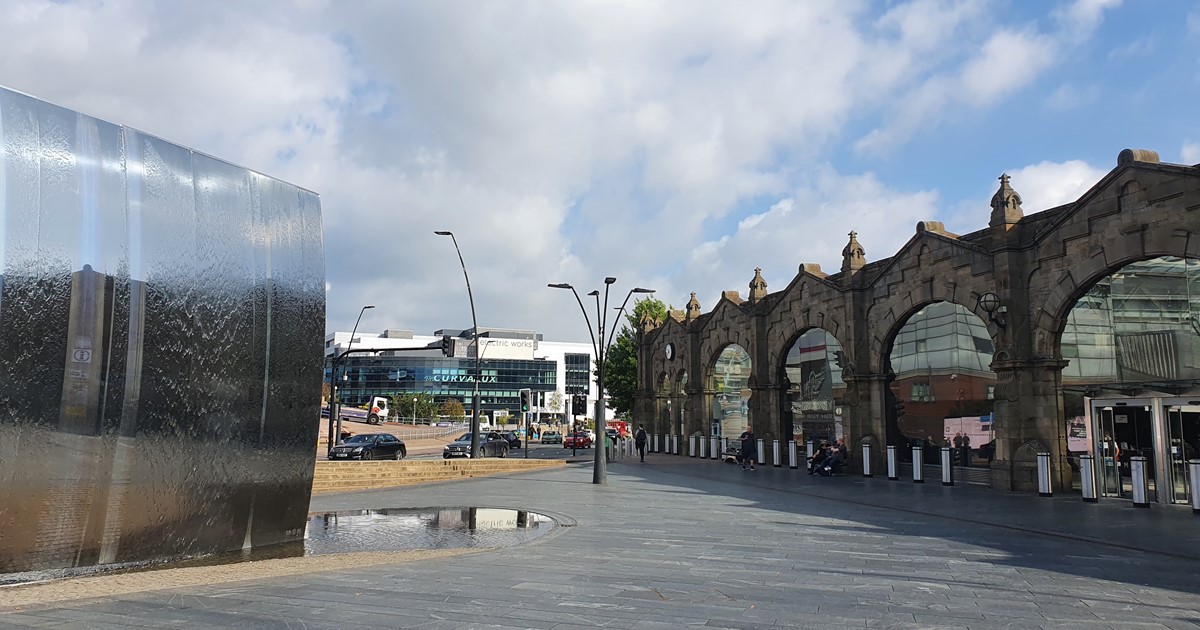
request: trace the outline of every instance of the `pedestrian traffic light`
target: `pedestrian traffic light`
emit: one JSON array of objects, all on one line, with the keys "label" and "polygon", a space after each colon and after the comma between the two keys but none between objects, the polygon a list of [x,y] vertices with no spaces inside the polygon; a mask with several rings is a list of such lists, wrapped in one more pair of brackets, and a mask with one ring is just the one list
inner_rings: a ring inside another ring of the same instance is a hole
[{"label": "pedestrian traffic light", "polygon": [[520,389],[520,411],[525,414],[531,410],[531,402],[532,394],[530,389]]},{"label": "pedestrian traffic light", "polygon": [[453,352],[452,337],[449,335],[443,335],[441,341],[441,349],[444,356],[448,357],[453,356]]}]

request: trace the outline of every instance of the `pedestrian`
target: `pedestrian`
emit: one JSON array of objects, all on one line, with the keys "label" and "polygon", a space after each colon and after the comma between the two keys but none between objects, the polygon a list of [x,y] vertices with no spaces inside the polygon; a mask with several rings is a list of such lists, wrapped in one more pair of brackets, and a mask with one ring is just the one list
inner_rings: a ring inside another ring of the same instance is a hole
[{"label": "pedestrian", "polygon": [[747,470],[747,463],[749,463],[749,470],[755,470],[755,461],[757,457],[757,441],[751,428],[747,427],[740,437],[741,445],[741,460],[743,470]]},{"label": "pedestrian", "polygon": [[640,425],[635,433],[635,443],[641,462],[644,464],[647,441],[647,434],[644,428],[644,425]]}]

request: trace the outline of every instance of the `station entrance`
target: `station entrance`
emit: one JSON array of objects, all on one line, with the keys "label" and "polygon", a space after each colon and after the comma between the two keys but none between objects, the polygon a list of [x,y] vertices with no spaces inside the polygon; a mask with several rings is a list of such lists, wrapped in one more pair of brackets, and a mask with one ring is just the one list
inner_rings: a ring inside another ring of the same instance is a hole
[{"label": "station entrance", "polygon": [[1150,501],[1171,504],[1188,503],[1196,489],[1192,488],[1188,475],[1188,460],[1200,457],[1200,397],[1190,398],[1147,397],[1143,398],[1100,398],[1091,400],[1088,406],[1089,451],[1094,455],[1097,490],[1101,497],[1131,499],[1133,490],[1132,457],[1145,457],[1145,472]]}]

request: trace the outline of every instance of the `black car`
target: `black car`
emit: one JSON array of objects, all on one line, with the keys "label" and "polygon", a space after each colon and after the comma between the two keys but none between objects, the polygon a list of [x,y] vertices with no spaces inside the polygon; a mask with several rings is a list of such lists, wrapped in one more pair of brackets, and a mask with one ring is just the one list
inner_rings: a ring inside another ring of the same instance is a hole
[{"label": "black car", "polygon": [[515,432],[509,431],[504,433],[500,433],[499,435],[508,442],[510,449],[516,449],[521,447],[521,439]]},{"label": "black car", "polygon": [[363,460],[382,459],[389,459],[400,460],[407,456],[405,444],[398,438],[390,434],[379,433],[381,434],[361,434],[350,437],[334,447],[329,454],[329,459],[359,459]]},{"label": "black car", "polygon": [[[503,458],[507,456],[509,449],[509,442],[500,434],[495,432],[479,436],[479,443],[480,457],[494,456]],[[443,458],[448,459],[454,457],[470,457],[471,433],[466,433],[444,447]]]}]

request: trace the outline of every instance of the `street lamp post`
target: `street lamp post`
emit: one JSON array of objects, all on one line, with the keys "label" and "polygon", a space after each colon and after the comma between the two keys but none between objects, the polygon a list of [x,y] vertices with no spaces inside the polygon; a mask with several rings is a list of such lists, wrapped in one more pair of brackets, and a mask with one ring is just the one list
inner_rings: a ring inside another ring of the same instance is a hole
[{"label": "street lamp post", "polygon": [[414,428],[417,424],[416,419],[416,412],[417,402],[418,400],[415,396],[413,399],[413,422]]},{"label": "street lamp post", "polygon": [[[607,483],[606,456],[606,432],[603,420],[605,416],[604,386],[605,365],[608,348],[612,340],[612,334],[606,342],[604,334],[607,323],[608,297],[609,287],[616,282],[616,277],[606,277],[604,280],[605,286],[604,310],[600,309],[599,290],[594,290],[587,294],[596,298],[599,339],[593,332],[591,321],[575,288],[567,283],[548,284],[549,288],[570,289],[575,296],[584,315],[598,363],[596,374],[598,397],[595,407],[596,442],[594,449],[593,484],[603,484]],[[653,293],[654,290],[637,287],[630,290],[619,310],[623,310],[632,293]]]},{"label": "street lamp post", "polygon": [[473,330],[473,338],[475,349],[475,369],[472,402],[471,435],[470,455],[473,460],[479,456],[479,433],[480,427],[479,410],[480,406],[479,391],[479,385],[481,378],[481,353],[479,345],[479,332],[469,278],[461,252],[454,235],[451,231],[434,231],[437,236],[449,236],[452,240],[459,258],[467,288],[471,311]]},{"label": "street lamp post", "polygon": [[[336,375],[338,365],[341,359],[345,357],[350,353],[361,317],[366,310],[375,308],[375,305],[364,305],[361,309],[352,332],[347,348],[341,355],[336,354],[336,344],[331,362],[330,386],[330,419],[329,424],[330,434],[328,444],[330,452],[340,438],[342,430],[342,423],[340,415],[340,400],[335,406],[335,399],[337,398]],[[332,433],[336,425],[336,436]]]}]

